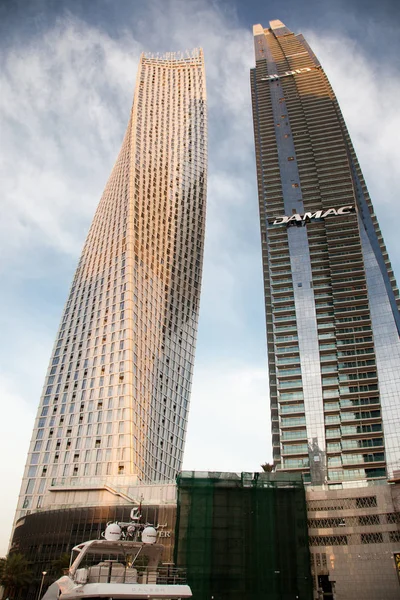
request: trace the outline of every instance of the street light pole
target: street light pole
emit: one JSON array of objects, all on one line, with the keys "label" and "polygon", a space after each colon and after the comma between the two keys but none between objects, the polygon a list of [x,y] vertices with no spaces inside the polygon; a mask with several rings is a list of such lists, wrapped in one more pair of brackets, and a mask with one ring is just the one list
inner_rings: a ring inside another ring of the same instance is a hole
[{"label": "street light pole", "polygon": [[42,572],[42,576],[41,583],[39,593],[37,599],[38,600],[40,600],[42,590],[45,576],[48,573],[45,571]]}]

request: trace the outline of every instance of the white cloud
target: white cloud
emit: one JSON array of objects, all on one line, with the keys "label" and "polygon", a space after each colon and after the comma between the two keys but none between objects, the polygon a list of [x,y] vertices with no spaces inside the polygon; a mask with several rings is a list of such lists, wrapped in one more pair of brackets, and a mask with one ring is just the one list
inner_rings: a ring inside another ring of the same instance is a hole
[{"label": "white cloud", "polygon": [[1,221],[1,251],[8,264],[15,261],[15,251],[22,253],[31,251],[33,246],[40,245],[76,256],[83,241],[83,227],[88,225],[116,155],[129,114],[125,107],[130,100],[139,51],[133,38],[123,36],[116,42],[105,34],[74,19],[70,18],[44,34],[6,52],[5,67],[0,78],[1,89],[0,108],[3,125],[3,143],[7,150],[2,162],[1,173],[5,186],[2,210],[7,213],[9,219]]}]

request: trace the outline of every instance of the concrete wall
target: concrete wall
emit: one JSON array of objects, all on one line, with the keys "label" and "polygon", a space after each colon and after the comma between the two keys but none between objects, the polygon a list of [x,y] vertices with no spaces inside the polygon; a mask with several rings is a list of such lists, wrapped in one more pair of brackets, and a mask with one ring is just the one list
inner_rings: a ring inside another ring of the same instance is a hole
[{"label": "concrete wall", "polygon": [[125,506],[131,503],[133,508],[141,502],[154,505],[165,504],[176,504],[176,483],[156,484],[144,484],[128,482],[124,485],[106,485],[101,480],[97,481],[93,479],[89,485],[78,484],[76,480],[68,480],[62,485],[57,485],[49,487],[44,496],[41,511],[45,511],[54,509],[97,506]]}]

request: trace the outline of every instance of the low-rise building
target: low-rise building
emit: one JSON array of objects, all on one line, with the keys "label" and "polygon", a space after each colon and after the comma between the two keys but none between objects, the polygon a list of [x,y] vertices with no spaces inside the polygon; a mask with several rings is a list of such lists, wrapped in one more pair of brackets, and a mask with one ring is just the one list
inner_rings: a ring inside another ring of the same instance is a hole
[{"label": "low-rise building", "polygon": [[[169,564],[174,563],[185,569],[196,600],[215,598],[250,600],[267,593],[269,600],[293,598],[300,600],[396,600],[400,589],[395,557],[400,554],[400,486],[398,482],[382,482],[367,486],[359,483],[350,487],[304,486],[301,475],[290,473],[222,473],[185,471],[178,476],[177,483],[143,485],[137,482],[114,488],[93,479],[89,485],[73,485],[73,480],[65,480],[49,488],[43,499],[43,507],[20,519],[16,525],[11,550],[25,555],[33,564],[34,571],[38,575],[47,570],[47,583],[53,581],[52,564],[82,541],[100,538],[108,522],[128,522],[132,507],[140,506],[142,521],[158,525],[158,539],[165,547],[162,562]],[[36,600],[37,590],[34,583],[22,599]]]}]

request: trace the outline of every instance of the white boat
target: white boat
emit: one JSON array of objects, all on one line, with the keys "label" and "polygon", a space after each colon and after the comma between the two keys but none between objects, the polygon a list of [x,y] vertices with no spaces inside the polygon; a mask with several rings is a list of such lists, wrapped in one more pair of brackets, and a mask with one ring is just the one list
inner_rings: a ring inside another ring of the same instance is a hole
[{"label": "white boat", "polygon": [[186,583],[184,571],[169,564],[159,566],[164,546],[156,543],[156,527],[139,525],[137,512],[133,511],[135,521],[128,523],[116,523],[108,524],[105,534],[105,539],[87,541],[74,547],[72,551],[71,563],[68,573],[59,579],[49,587],[42,600],[75,600],[79,599],[136,600],[140,599],[153,600],[159,599],[170,600],[181,600],[193,597],[190,588]]}]

